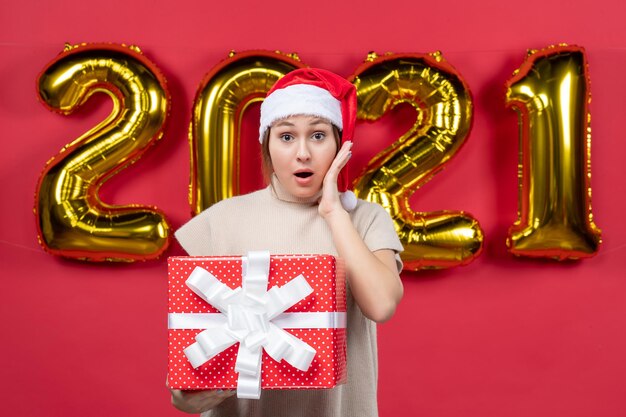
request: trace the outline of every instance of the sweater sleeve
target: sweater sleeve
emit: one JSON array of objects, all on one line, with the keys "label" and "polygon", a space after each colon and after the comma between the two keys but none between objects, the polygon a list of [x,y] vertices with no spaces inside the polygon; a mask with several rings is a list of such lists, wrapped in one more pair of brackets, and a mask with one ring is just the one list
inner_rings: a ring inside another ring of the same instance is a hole
[{"label": "sweater sleeve", "polygon": [[390,215],[380,205],[363,201],[360,205],[360,212],[355,219],[355,225],[367,247],[373,252],[378,250],[387,249],[395,251],[397,269],[400,273],[403,265],[399,253],[403,251],[403,247],[398,237]]},{"label": "sweater sleeve", "polygon": [[207,209],[190,220],[175,232],[175,236],[185,251],[191,256],[207,256],[212,254],[211,239],[210,214],[209,210]]}]

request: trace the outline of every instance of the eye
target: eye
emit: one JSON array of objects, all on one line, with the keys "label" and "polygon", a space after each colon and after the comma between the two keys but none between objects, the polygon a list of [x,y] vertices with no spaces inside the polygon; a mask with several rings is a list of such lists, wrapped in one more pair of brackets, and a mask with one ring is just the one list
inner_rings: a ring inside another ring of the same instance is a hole
[{"label": "eye", "polygon": [[294,138],[291,134],[287,133],[284,133],[279,136],[281,140],[285,142],[289,142],[293,140]]},{"label": "eye", "polygon": [[324,139],[326,136],[327,135],[323,132],[316,132],[312,135],[312,139],[317,140],[319,141]]}]

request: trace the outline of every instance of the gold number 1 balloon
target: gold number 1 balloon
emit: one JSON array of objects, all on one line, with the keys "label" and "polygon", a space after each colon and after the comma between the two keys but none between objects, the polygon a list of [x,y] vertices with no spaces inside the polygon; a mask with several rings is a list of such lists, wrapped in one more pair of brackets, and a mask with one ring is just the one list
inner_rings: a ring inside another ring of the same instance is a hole
[{"label": "gold number 1 balloon", "polygon": [[507,242],[510,251],[515,255],[561,259],[574,259],[592,256],[597,252],[600,242],[600,231],[594,223],[591,209],[590,166],[590,148],[591,142],[589,106],[590,98],[588,69],[584,49],[579,47],[562,45],[538,51],[530,51],[526,61],[507,83],[507,104],[517,110],[520,118],[520,164],[518,220],[510,230]]},{"label": "gold number 1 balloon", "polygon": [[49,161],[40,177],[37,189],[35,210],[40,244],[50,253],[70,258],[93,261],[132,261],[156,258],[167,248],[169,241],[169,226],[163,214],[154,208],[135,205],[113,206],[100,201],[98,191],[101,185],[112,176],[141,157],[147,148],[162,137],[164,124],[168,114],[170,99],[164,79],[156,67],[135,48],[109,44],[88,44],[75,47],[69,47],[44,68],[37,81],[39,96],[44,105],[51,110],[67,115],[81,106],[96,92],[106,93],[113,100],[113,110],[105,120],[64,147],[61,152]]},{"label": "gold number 1 balloon", "polygon": [[355,180],[355,193],[361,198],[381,204],[390,214],[395,224],[396,230],[405,248],[402,257],[406,271],[424,268],[445,268],[469,263],[481,252],[483,233],[477,220],[465,213],[447,211],[420,213],[411,210],[408,199],[421,186],[432,178],[460,148],[470,131],[472,118],[472,103],[469,89],[459,74],[437,53],[430,55],[421,54],[373,56],[357,70],[353,81],[357,89],[359,119],[371,121],[377,120],[393,107],[401,103],[407,103],[414,107],[417,113],[415,125],[392,145],[380,153],[368,164],[363,175]]}]

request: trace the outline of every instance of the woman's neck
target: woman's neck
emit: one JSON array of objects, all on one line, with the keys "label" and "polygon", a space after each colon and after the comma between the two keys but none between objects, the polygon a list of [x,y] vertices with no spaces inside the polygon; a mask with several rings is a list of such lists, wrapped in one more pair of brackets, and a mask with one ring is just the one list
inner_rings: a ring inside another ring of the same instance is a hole
[{"label": "woman's neck", "polygon": [[282,201],[305,204],[316,204],[320,198],[322,194],[322,190],[320,190],[313,196],[304,198],[295,196],[290,193],[283,187],[275,174],[271,174],[271,180],[270,187],[274,196]]}]

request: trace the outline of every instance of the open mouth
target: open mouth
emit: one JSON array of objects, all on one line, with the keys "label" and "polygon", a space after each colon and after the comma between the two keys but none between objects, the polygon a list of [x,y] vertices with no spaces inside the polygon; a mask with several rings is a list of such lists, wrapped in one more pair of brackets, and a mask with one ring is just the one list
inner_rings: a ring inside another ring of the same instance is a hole
[{"label": "open mouth", "polygon": [[311,172],[299,172],[295,173],[295,175],[300,178],[307,178],[313,175],[313,173]]}]

